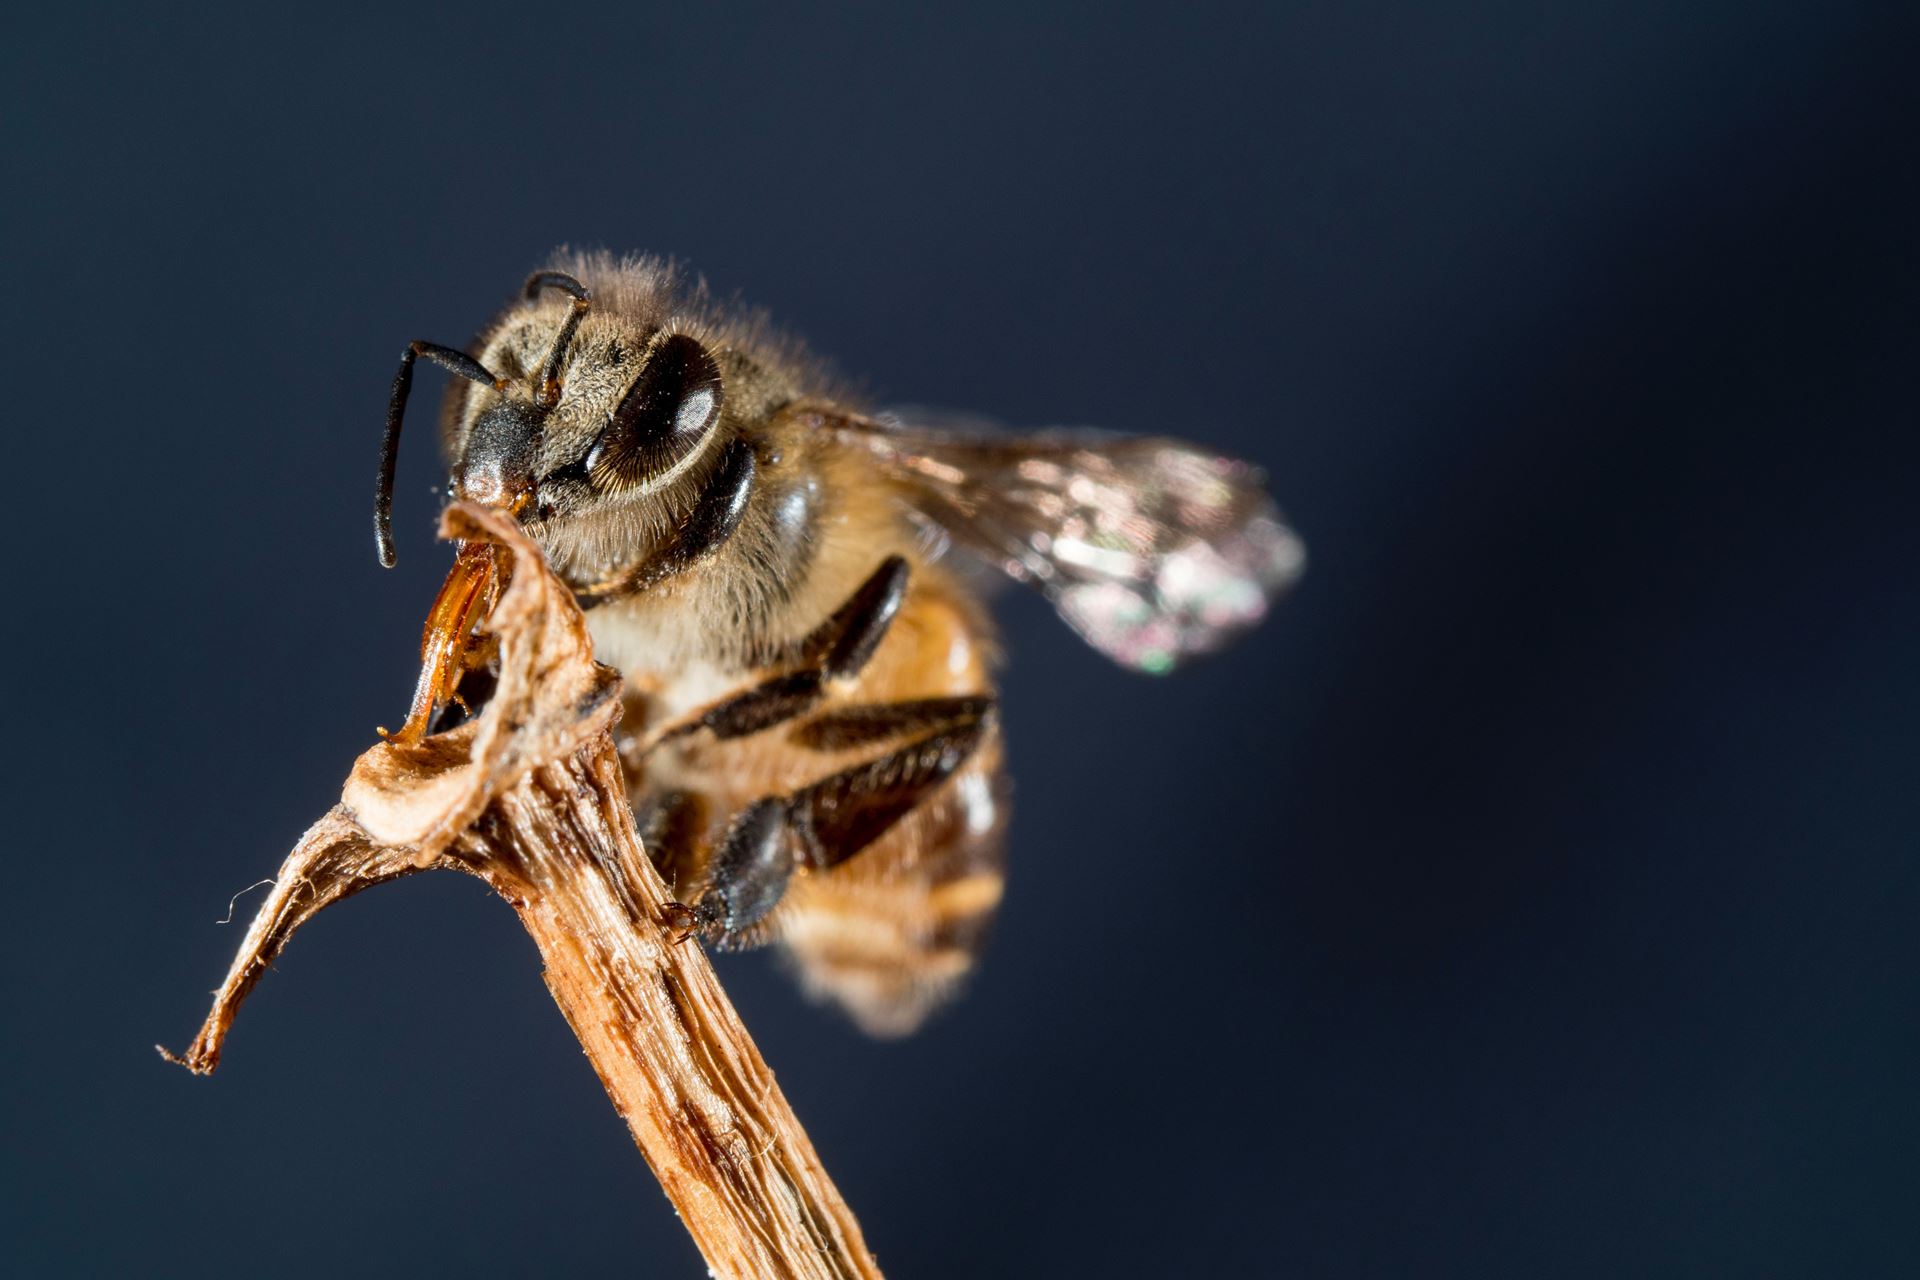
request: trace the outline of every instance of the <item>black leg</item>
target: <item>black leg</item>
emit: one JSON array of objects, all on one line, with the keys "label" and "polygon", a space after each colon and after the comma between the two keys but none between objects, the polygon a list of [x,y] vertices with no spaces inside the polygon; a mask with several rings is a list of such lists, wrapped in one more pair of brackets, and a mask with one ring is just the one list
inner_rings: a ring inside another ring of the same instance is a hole
[{"label": "black leg", "polygon": [[819,714],[798,725],[790,732],[790,741],[810,749],[825,752],[837,752],[911,736],[917,737],[932,731],[984,719],[993,709],[994,697],[984,694],[847,706]]},{"label": "black leg", "polygon": [[722,945],[740,945],[748,931],[768,915],[781,899],[797,862],[794,835],[788,824],[787,800],[783,797],[764,797],[738,813],[714,857],[706,887],[692,912],[700,929]]},{"label": "black leg", "polygon": [[[902,726],[936,726],[884,755],[849,768],[793,794],[789,822],[799,836],[805,862],[816,869],[834,866],[861,852],[919,804],[969,758],[991,724],[991,698],[966,697],[899,704]],[[869,710],[869,725],[874,721],[885,706]],[[934,709],[937,703],[948,703],[944,718]]]},{"label": "black leg", "polygon": [[822,695],[824,682],[818,670],[805,670],[771,678],[723,701],[704,712],[698,719],[681,727],[671,736],[678,736],[705,728],[721,741],[744,737],[792,719],[814,705]]},{"label": "black leg", "polygon": [[800,645],[801,668],[766,680],[686,718],[663,727],[644,745],[643,752],[677,738],[706,729],[722,740],[746,736],[796,718],[820,701],[828,681],[858,675],[882,640],[905,595],[909,570],[903,557],[889,557],[836,612]]},{"label": "black leg", "polygon": [[796,868],[826,869],[844,862],[872,844],[928,797],[969,758],[990,726],[993,700],[986,697],[954,697],[852,708],[822,719],[858,722],[865,742],[914,735],[903,745],[785,797],[766,797],[748,806],[735,820],[711,864],[701,896],[691,907],[675,907],[674,924],[699,932],[720,946],[750,945],[755,927],[777,906]]},{"label": "black leg", "polygon": [[705,802],[694,793],[680,790],[668,790],[648,794],[635,809],[635,823],[643,847],[656,869],[675,893],[682,884],[692,884],[697,877],[698,860],[703,848],[707,810]]},{"label": "black leg", "polygon": [[828,679],[846,678],[859,673],[881,642],[905,598],[909,576],[907,561],[898,555],[887,558],[854,593],[802,646],[802,652],[809,665],[817,666]]}]

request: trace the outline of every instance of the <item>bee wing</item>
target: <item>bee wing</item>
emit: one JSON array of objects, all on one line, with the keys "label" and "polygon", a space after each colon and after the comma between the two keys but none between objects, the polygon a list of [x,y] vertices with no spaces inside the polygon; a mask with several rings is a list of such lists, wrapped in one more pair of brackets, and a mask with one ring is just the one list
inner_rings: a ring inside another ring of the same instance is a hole
[{"label": "bee wing", "polygon": [[1304,564],[1304,545],[1283,520],[1256,467],[1171,438],[1126,436],[1085,430],[1051,430],[1028,436],[997,434],[975,419],[955,427],[923,411],[902,411],[869,418],[837,420],[842,437],[869,450],[898,483],[934,538],[945,537],[984,558],[1009,577],[1042,591],[1067,623],[1094,647],[1126,667],[1155,674],[1171,671],[1192,655],[1217,649],[1264,617],[1271,601],[1297,577]]}]

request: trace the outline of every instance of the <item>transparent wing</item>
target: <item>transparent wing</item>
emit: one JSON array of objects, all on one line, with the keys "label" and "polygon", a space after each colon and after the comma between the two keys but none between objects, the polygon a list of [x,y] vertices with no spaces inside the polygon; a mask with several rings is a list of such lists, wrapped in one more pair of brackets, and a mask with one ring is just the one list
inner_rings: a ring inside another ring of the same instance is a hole
[{"label": "transparent wing", "polygon": [[899,483],[935,538],[944,536],[982,557],[1010,577],[1043,591],[1063,618],[1088,642],[1124,666],[1155,674],[1168,672],[1192,655],[1215,650],[1263,618],[1272,600],[1300,574],[1305,550],[1265,491],[1259,469],[1177,440],[1064,429],[1023,436],[999,434],[973,419],[958,427],[925,411],[911,410],[834,423],[846,438],[870,450]]}]

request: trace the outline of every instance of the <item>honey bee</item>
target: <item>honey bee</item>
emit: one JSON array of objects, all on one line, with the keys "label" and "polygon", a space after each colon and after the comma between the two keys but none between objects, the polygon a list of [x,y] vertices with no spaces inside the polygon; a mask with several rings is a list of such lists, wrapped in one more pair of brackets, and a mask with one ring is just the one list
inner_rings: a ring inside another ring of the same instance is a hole
[{"label": "honey bee", "polygon": [[[417,359],[456,374],[440,417],[451,497],[510,509],[584,608],[598,656],[624,674],[621,756],[642,841],[680,900],[672,924],[723,949],[778,943],[807,989],[877,1036],[909,1033],[972,969],[1003,890],[1008,797],[994,688],[995,638],[980,597],[981,563],[1039,591],[1092,647],[1137,672],[1164,673],[1253,625],[1302,568],[1303,552],[1250,466],[1171,439],[1056,431],[1020,436],[918,414],[869,413],[795,343],[657,259],[567,255],[536,274],[465,352],[421,341],[408,346],[392,391],[375,512],[380,559],[392,565],[391,496],[398,437]],[[484,695],[487,672],[447,660],[424,678],[404,736],[439,730]],[[457,571],[436,610],[440,634],[461,637],[480,616],[480,578]]]}]

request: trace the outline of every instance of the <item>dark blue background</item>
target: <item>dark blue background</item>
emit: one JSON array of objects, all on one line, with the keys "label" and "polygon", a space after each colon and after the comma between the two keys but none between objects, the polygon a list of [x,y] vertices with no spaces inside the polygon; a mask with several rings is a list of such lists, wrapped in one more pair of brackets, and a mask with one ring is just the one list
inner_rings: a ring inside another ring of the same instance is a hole
[{"label": "dark blue background", "polygon": [[889,1275],[1656,1276],[1915,1275],[1920,1258],[1920,888],[1916,804],[1916,40],[1903,8],[1806,3],[971,9],[965,17],[541,4],[441,18],[38,12],[11,19],[1,56],[9,437],[5,1233],[16,1273],[215,1276],[699,1274],[699,1263],[541,986],[532,946],[477,882],[428,876],[355,900],[303,934],[248,1009],[212,1083],[162,1065],[148,1046],[186,1041],[241,932],[213,924],[333,799],[346,764],[405,704],[419,619],[448,558],[428,541],[436,466],[429,432],[415,432],[402,463],[400,571],[375,568],[367,519],[377,434],[394,360],[409,337],[462,342],[555,243],[673,252],[776,314],[885,395],[1007,418],[1183,433],[1259,460],[1310,543],[1308,578],[1272,625],[1228,656],[1162,683],[1096,661],[1033,600],[1007,599],[1006,718],[1019,788],[1011,894],[990,960],[967,999],[912,1042],[875,1045],[799,999],[761,955],[722,968]]}]

